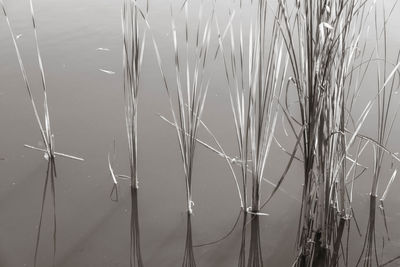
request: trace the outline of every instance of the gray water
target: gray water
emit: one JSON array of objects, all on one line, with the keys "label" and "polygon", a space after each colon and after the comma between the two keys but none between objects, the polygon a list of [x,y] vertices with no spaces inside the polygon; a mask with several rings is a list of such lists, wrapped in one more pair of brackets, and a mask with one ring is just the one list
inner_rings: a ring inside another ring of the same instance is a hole
[{"label": "gray water", "polygon": [[[57,236],[56,266],[129,266],[130,236],[130,186],[122,180],[119,184],[119,202],[113,202],[110,198],[112,183],[108,170],[107,156],[115,138],[117,151],[116,169],[122,174],[128,174],[128,153],[124,117],[122,79],[122,43],[120,13],[122,1],[90,0],[80,1],[76,0],[60,1],[34,0],[40,45],[47,79],[51,121],[56,143],[56,151],[82,157],[86,160],[82,162],[57,157],[56,200]],[[0,266],[33,266],[36,239],[47,166],[42,153],[25,148],[24,144],[41,146],[39,132],[24,85],[13,46],[4,18],[0,15],[0,158],[5,158],[0,163]],[[152,49],[146,49],[139,112],[139,178],[138,207],[142,255],[145,266],[178,266],[182,264],[186,235],[186,202],[184,178],[175,130],[158,117],[159,113],[170,117],[168,102]],[[191,220],[194,245],[214,241],[228,233],[234,224],[240,211],[239,200],[234,182],[224,159],[198,145],[193,180],[194,215]],[[279,192],[264,210],[271,215],[260,218],[260,236],[265,266],[291,266],[295,256],[295,244],[302,185],[301,164],[295,163],[283,185],[285,192]],[[203,119],[219,139],[228,154],[235,155],[234,127],[221,62],[217,61]],[[6,2],[16,35],[21,35],[18,40],[28,75],[32,82],[37,100],[41,103],[40,78],[36,58],[28,1],[15,0]],[[239,255],[242,222],[241,218],[233,233],[217,244],[193,249],[198,266],[236,266]],[[400,255],[400,195],[396,193],[400,183],[396,179],[385,205],[391,238],[390,242],[386,240],[382,258],[382,262]],[[172,45],[168,35],[169,23],[169,5],[160,0],[151,2],[151,20],[164,60],[170,62]],[[50,192],[47,194],[37,266],[51,266],[53,249],[53,211]],[[361,230],[365,231],[369,205],[370,178],[366,177],[358,186],[354,201]],[[289,157],[274,146],[266,175],[271,181],[277,181]],[[400,24],[400,10],[396,10],[390,25],[390,49],[397,49],[400,44],[400,35],[395,34]],[[353,232],[350,254],[353,263],[357,260],[364,239]],[[378,226],[377,235],[378,249],[385,234],[381,215],[377,215]],[[400,150],[399,127],[394,130],[391,146],[396,151]],[[217,7],[227,13],[228,4],[220,1]],[[266,197],[273,187],[265,182],[264,187]],[[202,131],[199,136],[208,142],[213,140]],[[99,69],[111,70],[116,74],[103,73]],[[362,131],[375,131],[373,126]],[[281,141],[290,146],[293,141]],[[97,51],[105,47],[110,51]],[[281,128],[278,136],[284,136]]]}]

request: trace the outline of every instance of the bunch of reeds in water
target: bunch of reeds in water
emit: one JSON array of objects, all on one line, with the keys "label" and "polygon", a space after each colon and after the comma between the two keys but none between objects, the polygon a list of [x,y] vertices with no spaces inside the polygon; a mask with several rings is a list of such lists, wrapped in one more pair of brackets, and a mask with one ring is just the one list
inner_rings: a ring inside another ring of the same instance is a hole
[{"label": "bunch of reeds in water", "polygon": [[[211,10],[206,9],[206,1],[201,0],[197,20],[192,18],[190,11],[191,1],[183,1],[178,14],[184,14],[183,46],[178,42],[180,33],[175,21],[177,15],[171,10],[171,30],[174,58],[174,80],[170,81],[164,71],[164,66],[153,33],[152,39],[168,99],[178,140],[185,178],[187,203],[187,232],[183,266],[195,266],[191,224],[191,215],[193,211],[192,180],[196,146],[198,142],[227,159],[237,185],[241,206],[244,212],[239,266],[263,267],[259,219],[261,210],[275,194],[284,180],[294,158],[303,162],[304,177],[298,232],[296,266],[337,266],[341,256],[345,266],[349,265],[348,253],[350,224],[354,221],[358,227],[352,206],[354,183],[367,169],[359,161],[368,144],[372,145],[374,152],[373,172],[369,214],[363,247],[357,263],[365,266],[382,265],[378,259],[375,234],[376,201],[385,158],[400,162],[399,157],[387,147],[397,114],[398,105],[393,113],[393,96],[398,88],[395,78],[399,67],[400,52],[394,62],[390,61],[387,50],[387,21],[397,2],[390,8],[389,16],[382,1],[382,27],[378,27],[380,14],[376,1],[360,0],[286,1],[249,1],[256,14],[245,31],[241,22],[237,29],[233,11],[226,28],[222,32],[216,19],[218,46],[214,59],[210,52],[215,3],[211,1]],[[148,1],[144,13],[135,0],[124,0],[122,10],[123,52],[123,82],[125,106],[125,119],[128,141],[130,172],[128,176],[116,175],[109,158],[109,168],[116,187],[118,178],[129,178],[131,187],[131,243],[130,266],[143,266],[140,245],[138,210],[138,168],[137,164],[138,100],[147,30],[151,29],[147,19]],[[221,51],[229,92],[229,100],[235,124],[235,134],[238,151],[238,158],[228,157],[215,137],[201,120],[210,81],[209,66]],[[42,151],[49,162],[42,204],[34,261],[36,266],[44,204],[47,188],[50,183],[55,210],[55,155],[81,159],[54,151],[54,139],[50,124],[46,82],[39,44],[32,0],[29,0],[44,101],[43,108],[44,119],[40,116],[4,2],[0,2],[12,39],[24,81],[45,148],[27,147]],[[284,114],[296,141],[290,157],[282,175],[264,202],[262,186],[272,144],[276,141],[275,132],[279,110]],[[372,63],[376,63],[377,91],[355,119],[355,106]],[[373,138],[359,133],[374,106],[377,106],[377,137]],[[361,38],[370,31],[367,22],[372,13],[375,17],[375,31],[376,45],[371,52]],[[197,134],[201,125],[208,131],[218,145],[219,151],[197,139]],[[385,219],[383,203],[397,174],[397,169],[392,169],[390,178],[380,199],[380,209]],[[246,226],[249,222],[251,228],[249,253],[246,261]],[[293,94],[297,98],[297,111],[292,111],[289,99]],[[56,219],[54,214],[54,259],[56,250]],[[234,164],[240,167],[241,184],[239,185]],[[345,246],[343,241],[346,226],[348,230]],[[389,227],[384,219],[386,231]]]},{"label": "bunch of reeds in water", "polygon": [[125,118],[128,141],[130,170],[131,186],[137,188],[138,188],[137,165],[137,136],[138,96],[140,85],[140,81],[143,58],[143,54],[145,46],[146,34],[146,28],[140,27],[140,20],[141,16],[136,5],[133,1],[127,0],[123,2],[122,15],[123,47],[123,81],[125,105]]},{"label": "bunch of reeds in water", "polygon": [[[204,1],[201,2],[198,14],[198,19],[195,23],[197,27],[193,30],[194,36],[189,28],[192,21],[189,17],[189,7],[190,1],[184,1],[182,8],[185,16],[184,29],[184,36],[185,44],[183,48],[178,45],[178,35],[173,12],[171,6],[171,24],[173,47],[174,47],[175,91],[167,77],[163,69],[164,68],[158,48],[153,38],[158,63],[163,79],[165,88],[169,99],[170,107],[179,143],[180,154],[182,159],[186,185],[187,204],[189,213],[193,213],[192,188],[192,179],[195,151],[197,140],[197,135],[206,98],[210,79],[207,71],[210,61],[209,52],[211,33],[211,23],[214,15],[213,10],[209,13],[208,17],[204,18]],[[176,104],[173,102],[176,98]]]},{"label": "bunch of reeds in water", "polygon": [[[261,206],[261,186],[269,153],[273,140],[278,113],[279,99],[284,88],[287,65],[285,58],[284,44],[278,26],[279,18],[282,14],[279,5],[274,15],[268,13],[269,1],[260,1],[254,4],[256,12],[255,21],[252,21],[248,29],[243,30],[243,24],[239,25],[238,37],[236,36],[237,30],[233,25],[229,25],[230,42],[224,43],[222,38],[223,34],[219,32],[219,40],[225,68],[225,73],[229,88],[229,96],[236,129],[236,140],[238,148],[238,163],[241,168],[242,191],[238,193],[241,195],[242,207],[247,208],[248,198],[248,176],[251,182],[250,206],[247,210],[253,213],[258,213]],[[249,33],[248,40],[244,39],[243,32]]]},{"label": "bunch of reeds in water", "polygon": [[351,204],[353,187],[358,165],[357,160],[367,144],[360,141],[355,155],[352,159],[349,152],[356,140],[361,140],[360,130],[374,104],[380,100],[387,82],[392,78],[395,70],[387,76],[383,87],[379,86],[377,95],[368,102],[357,120],[348,112],[352,110],[372,57],[367,57],[365,48],[360,40],[361,36],[366,30],[366,21],[375,3],[355,1],[308,1],[292,3],[280,1],[285,15],[282,21],[285,43],[289,53],[293,74],[292,85],[297,93],[300,115],[300,120],[293,116],[293,121],[304,127],[302,148],[304,168],[304,180],[301,211],[298,234],[298,245],[299,255],[296,262],[297,266],[337,266],[345,223],[353,216]]},{"label": "bunch of reeds in water", "polygon": [[21,72],[37,124],[40,130],[41,138],[44,144],[45,148],[39,148],[25,144],[26,147],[43,152],[45,157],[48,161],[47,169],[42,198],[40,216],[36,240],[34,258],[34,266],[37,266],[40,241],[44,209],[48,189],[50,188],[53,210],[53,266],[55,266],[56,254],[57,219],[56,218],[56,190],[55,181],[57,174],[55,164],[55,156],[59,156],[82,161],[84,160],[81,158],[54,151],[54,136],[51,129],[47,93],[47,88],[44,69],[39,45],[36,20],[34,12],[33,1],[29,0],[30,9],[37,57],[41,79],[41,85],[43,92],[43,112],[44,116],[43,121],[40,117],[32,88],[25,69],[17,39],[10,22],[5,4],[3,0],[0,0],[0,4],[11,36]]},{"label": "bunch of reeds in water", "polygon": [[[143,266],[140,243],[140,233],[138,207],[138,192],[139,184],[137,163],[138,159],[138,97],[141,84],[141,76],[143,57],[146,41],[146,33],[148,26],[144,12],[141,10],[136,1],[128,0],[124,0],[121,13],[123,45],[122,54],[123,78],[123,88],[125,104],[125,121],[128,141],[129,163],[129,175],[119,175],[115,173],[110,155],[108,155],[109,171],[114,183],[113,189],[111,193],[111,197],[115,194],[114,200],[118,201],[118,190],[117,185],[119,179],[126,179],[130,181],[131,210],[130,223],[130,266]],[[145,12],[148,13],[150,3],[146,0],[146,5]],[[114,142],[114,161],[115,159],[115,140]]]},{"label": "bunch of reeds in water", "polygon": [[[279,99],[284,89],[286,73],[288,63],[283,41],[279,28],[279,20],[282,13],[281,7],[277,6],[276,13],[271,15],[269,1],[258,1],[251,5],[256,15],[255,21],[251,21],[249,29],[243,29],[241,21],[237,29],[235,21],[228,24],[229,38],[224,42],[225,32],[221,33],[217,22],[219,45],[222,54],[229,91],[229,98],[236,129],[236,140],[239,154],[238,159],[235,163],[240,165],[241,187],[239,194],[241,201],[241,205],[244,210],[241,249],[240,248],[239,266],[257,266],[263,266],[262,252],[260,238],[260,226],[259,215],[264,215],[260,211],[263,206],[261,202],[263,176],[266,169],[267,161],[273,140],[277,120],[279,105]],[[251,228],[248,257],[246,257],[246,227],[248,223]],[[280,184],[276,185],[267,201],[271,198],[278,188]],[[250,221],[246,220],[248,211],[251,215]],[[248,201],[248,188],[249,184],[251,193]],[[248,33],[248,38],[243,36]]]},{"label": "bunch of reeds in water", "polygon": [[47,96],[47,89],[43,66],[38,42],[38,38],[35,19],[33,5],[32,0],[29,1],[31,13],[37,56],[41,77],[41,83],[43,91],[44,101],[43,105],[44,111],[44,125],[40,118],[39,114],[28,77],[25,69],[18,44],[7,13],[6,7],[3,0],[1,0],[0,3],[2,7],[3,13],[6,19],[7,24],[13,43],[17,56],[22,76],[24,80],[27,92],[34,112],[35,118],[40,129],[41,137],[43,142],[45,146],[45,155],[48,159],[54,157],[54,140],[51,129],[50,122],[48,105]]},{"label": "bunch of reeds in water", "polygon": [[[302,149],[304,169],[304,181],[298,235],[298,246],[299,254],[296,264],[300,266],[336,266],[339,251],[345,222],[352,214],[346,186],[348,151],[372,106],[372,102],[366,107],[354,126],[354,132],[346,139],[346,120],[347,100],[354,98],[354,93],[351,88],[353,82],[360,77],[354,75],[349,78],[349,73],[353,70],[356,60],[356,51],[359,45],[359,39],[363,29],[360,25],[364,22],[365,10],[365,3],[358,1],[316,1],[307,1],[292,3],[280,0],[280,4],[285,11],[282,22],[285,41],[290,57],[293,75],[291,83],[297,94],[300,119],[292,117],[293,121],[303,126],[302,139]],[[285,109],[289,110],[288,104]]]},{"label": "bunch of reeds in water", "polygon": [[13,43],[19,64],[20,69],[34,114],[35,118],[40,130],[41,138],[45,147],[44,149],[28,145],[25,145],[25,147],[43,152],[46,159],[54,158],[56,155],[76,160],[84,161],[81,158],[62,153],[55,152],[54,147],[54,136],[51,129],[47,93],[47,88],[44,69],[39,45],[36,20],[34,12],[33,1],[29,0],[32,24],[34,33],[34,37],[36,52],[41,78],[41,85],[43,92],[43,110],[44,118],[41,120],[32,88],[27,75],[23,62],[19,47],[17,43],[17,39],[10,22],[5,4],[3,0],[1,0],[0,3]]}]

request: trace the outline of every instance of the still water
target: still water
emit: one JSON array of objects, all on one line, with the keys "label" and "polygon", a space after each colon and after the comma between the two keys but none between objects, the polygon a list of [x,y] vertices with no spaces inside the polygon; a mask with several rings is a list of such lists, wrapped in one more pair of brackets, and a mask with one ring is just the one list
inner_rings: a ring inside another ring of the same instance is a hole
[{"label": "still water", "polygon": [[[48,84],[50,113],[57,151],[82,157],[84,162],[61,158],[56,159],[55,197],[56,211],[54,215],[51,189],[47,189],[38,254],[38,266],[51,266],[53,262],[53,220],[55,214],[57,222],[55,266],[129,266],[131,205],[129,183],[119,182],[119,202],[110,200],[112,181],[108,171],[107,154],[113,150],[113,140],[116,140],[116,168],[120,174],[128,174],[128,153],[124,117],[122,79],[122,43],[120,13],[122,1],[90,0],[51,1],[47,0],[34,1],[41,50]],[[1,14],[0,27],[0,157],[5,159],[0,162],[0,267],[33,266],[35,247],[48,164],[40,152],[27,149],[24,144],[43,146],[19,69],[17,59],[5,21]],[[144,54],[143,85],[139,97],[139,171],[140,187],[137,198],[141,254],[145,266],[181,266],[184,257],[187,229],[185,183],[175,130],[159,118],[157,114],[171,115],[153,51],[149,45]],[[218,240],[229,232],[237,220],[240,210],[236,188],[227,165],[221,157],[198,145],[193,181],[194,214],[191,218],[191,233],[194,246]],[[295,257],[295,245],[303,176],[301,163],[295,163],[283,185],[284,192],[280,191],[264,210],[271,215],[260,217],[260,241],[265,266],[291,266]],[[234,127],[221,62],[217,61],[203,119],[221,142],[228,154],[235,155]],[[7,0],[10,19],[16,33],[24,62],[38,101],[40,101],[40,75],[37,64],[28,0]],[[229,236],[216,244],[192,248],[198,266],[236,266],[239,258],[243,224],[239,217],[237,226]],[[379,253],[383,262],[400,255],[400,195],[395,193],[400,183],[396,180],[385,204],[391,239]],[[169,6],[163,0],[151,1],[150,19],[165,61],[172,63],[172,45],[169,32]],[[361,231],[365,231],[368,214],[370,179],[359,182],[354,204]],[[274,146],[266,175],[273,181],[277,180],[289,158]],[[400,10],[396,10],[390,25],[390,49],[397,49],[400,45],[400,35],[394,33],[400,26]],[[364,238],[355,231],[351,236],[350,258],[353,265],[358,258]],[[382,249],[382,238],[385,234],[382,217],[377,215],[377,236],[378,248]],[[227,14],[231,1],[219,1],[217,14]],[[400,149],[399,135],[400,129],[394,129],[392,146],[395,152]],[[210,143],[212,139],[204,132],[200,132],[200,137]],[[273,188],[265,182],[266,193]],[[363,131],[374,131],[372,126]],[[283,137],[281,128],[277,133]],[[281,140],[289,145],[293,142]],[[248,231],[248,223],[243,228]]]}]

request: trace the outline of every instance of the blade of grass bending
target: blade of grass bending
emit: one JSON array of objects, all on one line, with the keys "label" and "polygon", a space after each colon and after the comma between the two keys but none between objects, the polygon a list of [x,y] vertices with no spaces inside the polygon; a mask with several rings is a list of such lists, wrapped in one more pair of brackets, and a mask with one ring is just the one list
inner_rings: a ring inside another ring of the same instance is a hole
[{"label": "blade of grass bending", "polygon": [[[279,148],[286,154],[290,156],[292,156],[292,153],[287,150],[287,149],[282,146],[276,138],[275,136],[273,137],[274,141]],[[294,160],[295,159],[300,162],[303,162],[303,160],[296,156],[294,156]]]},{"label": "blade of grass bending", "polygon": [[111,176],[113,180],[114,185],[117,185],[118,183],[114,172],[110,158],[110,154],[108,154],[108,161],[109,171]]},{"label": "blade of grass bending", "polygon": [[[118,176],[116,175],[112,166],[112,162],[110,158],[110,153],[108,153],[108,164],[110,176],[111,176],[113,181],[113,185],[112,189],[110,193],[110,198],[111,200],[116,202],[119,200],[118,193],[118,183],[117,178]],[[114,139],[113,148],[113,161],[115,160],[116,154],[116,148],[115,141]]]},{"label": "blade of grass bending", "polygon": [[234,224],[230,230],[224,235],[216,240],[210,242],[198,244],[199,245],[193,245],[194,248],[202,247],[216,244],[224,240],[231,235],[238,224],[242,210],[240,210],[236,220]]},{"label": "blade of grass bending", "polygon": [[265,202],[261,205],[261,209],[270,201],[276,192],[279,188],[287,174],[293,161],[295,157],[295,155],[299,145],[302,138],[302,136],[300,133],[304,130],[305,126],[304,126],[300,129],[297,140],[295,145],[290,159],[282,175],[277,184],[270,195]]}]

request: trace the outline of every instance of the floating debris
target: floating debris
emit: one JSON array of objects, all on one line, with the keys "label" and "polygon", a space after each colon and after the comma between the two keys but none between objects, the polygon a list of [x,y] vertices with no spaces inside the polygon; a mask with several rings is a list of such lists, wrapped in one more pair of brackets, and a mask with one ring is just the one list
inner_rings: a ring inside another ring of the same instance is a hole
[{"label": "floating debris", "polygon": [[111,75],[116,73],[113,71],[102,69],[98,69],[98,70],[103,72],[107,74],[110,74]]},{"label": "floating debris", "polygon": [[95,50],[97,51],[110,51],[110,49],[108,48],[104,48],[100,47]]}]

